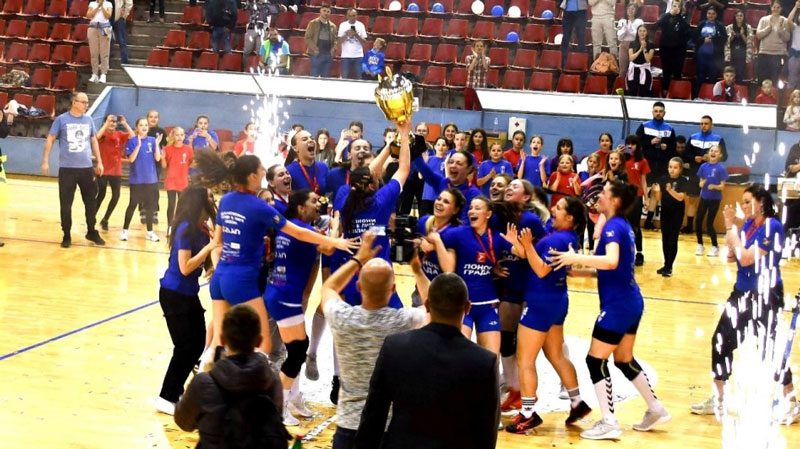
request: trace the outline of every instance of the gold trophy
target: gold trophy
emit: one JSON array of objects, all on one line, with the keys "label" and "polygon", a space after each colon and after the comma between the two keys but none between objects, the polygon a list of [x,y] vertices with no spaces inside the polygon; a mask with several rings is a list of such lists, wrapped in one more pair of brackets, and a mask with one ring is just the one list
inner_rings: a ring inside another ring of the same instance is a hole
[{"label": "gold trophy", "polygon": [[404,124],[411,119],[413,101],[414,97],[413,92],[413,86],[410,80],[397,74],[393,74],[390,68],[386,66],[386,77],[378,76],[379,84],[375,90],[375,97],[377,105],[383,112],[387,120],[400,124]]}]

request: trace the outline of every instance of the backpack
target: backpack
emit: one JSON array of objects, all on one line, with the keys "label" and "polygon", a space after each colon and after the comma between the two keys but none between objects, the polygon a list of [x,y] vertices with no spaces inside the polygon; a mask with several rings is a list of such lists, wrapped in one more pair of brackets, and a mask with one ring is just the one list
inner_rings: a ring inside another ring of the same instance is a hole
[{"label": "backpack", "polygon": [[286,449],[291,436],[283,424],[282,417],[266,391],[235,393],[225,390],[215,378],[213,374],[209,373],[224,398],[226,405],[222,418],[223,432],[221,448],[226,449]]},{"label": "backpack", "polygon": [[600,74],[619,73],[619,67],[616,58],[608,52],[601,52],[592,64],[590,68],[590,72]]}]

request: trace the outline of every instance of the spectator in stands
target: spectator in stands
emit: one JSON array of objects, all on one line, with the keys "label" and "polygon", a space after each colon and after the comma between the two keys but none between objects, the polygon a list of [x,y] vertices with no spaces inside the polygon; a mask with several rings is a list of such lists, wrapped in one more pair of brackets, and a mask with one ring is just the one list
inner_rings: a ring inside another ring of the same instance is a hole
[{"label": "spectator in stands", "polygon": [[736,78],[743,79],[746,75],[746,64],[751,63],[753,54],[754,42],[752,27],[745,20],[745,14],[743,10],[738,10],[734,17],[734,22],[726,26],[728,38],[725,47],[725,63],[729,64],[734,68]]},{"label": "spectator in stands", "polygon": [[268,32],[268,26],[270,22],[270,15],[277,12],[277,8],[266,0],[247,0],[247,10],[250,14],[250,18],[246,28],[244,39],[243,58],[242,62],[243,66],[243,72],[247,67],[249,57],[260,50],[264,37]]},{"label": "spectator in stands", "polygon": [[310,76],[315,77],[329,77],[331,64],[335,53],[337,32],[335,24],[329,20],[331,9],[329,4],[323,3],[320,8],[320,16],[312,20],[307,26],[304,37],[311,65],[310,72]]},{"label": "spectator in stands", "polygon": [[691,29],[690,25],[681,13],[681,2],[678,0],[674,0],[671,4],[669,11],[661,16],[656,25],[657,29],[661,31],[661,36],[659,46],[659,53],[661,57],[662,69],[662,96],[666,96],[672,79],[681,77],[686,54],[686,45],[689,39]]},{"label": "spectator in stands", "polygon": [[789,102],[786,107],[783,121],[786,126],[786,131],[800,131],[800,89],[796,89],[792,91]]},{"label": "spectator in stands", "polygon": [[234,147],[234,152],[237,157],[240,157],[247,154],[254,154],[256,141],[259,131],[258,126],[252,122],[246,124],[244,129],[245,135],[244,139],[237,141]]},{"label": "spectator in stands", "polygon": [[779,0],[774,0],[771,6],[771,14],[762,17],[759,21],[756,33],[759,40],[759,49],[757,61],[757,76],[759,81],[766,79],[771,79],[773,83],[777,83],[782,65],[782,58],[787,55],[786,47],[788,42],[792,36],[791,31],[791,22],[781,15],[781,6]]},{"label": "spectator in stands", "polygon": [[626,8],[626,18],[621,19],[618,23],[617,28],[617,35],[619,42],[619,66],[621,70],[627,70],[629,63],[629,55],[628,51],[630,44],[636,40],[637,32],[638,28],[644,23],[640,17],[639,19],[640,9],[636,6],[635,2],[631,2]]},{"label": "spectator in stands", "polygon": [[341,56],[341,74],[343,79],[361,79],[361,61],[364,55],[363,46],[366,42],[367,34],[366,29],[363,23],[357,20],[357,13],[355,9],[350,9],[347,13],[345,21],[340,24],[338,31],[338,40],[337,45],[341,45],[342,49]]},{"label": "spectator in stands", "polygon": [[111,0],[98,0],[90,3],[87,10],[86,17],[90,20],[87,35],[90,50],[92,75],[89,82],[93,83],[97,82],[106,83],[106,77],[109,67],[109,61],[108,63],[112,30],[111,22],[108,20],[112,17],[113,9],[113,5]]},{"label": "spectator in stands", "polygon": [[205,4],[205,17],[206,21],[211,28],[211,40],[213,51],[217,53],[231,53],[231,34],[236,25],[237,17],[237,11],[236,0],[207,0]]},{"label": "spectator in stands", "polygon": [[127,19],[133,7],[133,0],[112,0],[113,10],[112,17],[113,15],[112,30],[113,28],[114,39],[119,47],[120,51],[120,57],[122,64],[128,64],[129,60],[129,55],[127,45]]},{"label": "spectator in stands", "polygon": [[315,140],[317,144],[317,151],[316,160],[324,163],[329,167],[334,167],[335,154],[333,142],[331,140],[329,130],[322,128],[316,132]]},{"label": "spectator in stands", "polygon": [[614,23],[615,6],[616,0],[588,0],[588,3],[591,8],[592,17],[591,22],[591,30],[593,49],[593,57],[596,58],[601,52],[602,43],[604,39],[611,55],[617,55],[617,46]]},{"label": "spectator in stands", "polygon": [[[159,23],[165,23],[165,0],[158,0],[159,14]],[[148,23],[153,23],[155,20],[154,16],[155,12],[155,6],[156,0],[150,0],[150,5]]]},{"label": "spectator in stands", "polygon": [[[225,346],[226,357],[216,361],[210,371],[198,373],[192,380],[175,409],[175,423],[185,431],[199,430],[199,443],[203,448],[210,449],[225,447],[222,436],[227,432],[223,429],[228,403],[225,398],[232,394],[250,394],[252,398],[258,394],[265,394],[271,401],[276,410],[269,410],[270,416],[276,424],[282,426],[280,419],[282,415],[283,401],[282,387],[276,372],[272,370],[267,356],[254,350],[261,345],[261,328],[258,314],[248,305],[241,304],[234,306],[225,313],[222,325],[222,342]],[[245,430],[232,432],[236,435],[240,435]],[[259,402],[258,406],[263,406],[263,402]],[[280,429],[276,427],[276,434]]]},{"label": "spectator in stands", "polygon": [[573,32],[576,34],[579,52],[585,52],[585,31],[587,20],[587,0],[562,0],[560,4],[560,8],[563,12],[562,16],[563,28],[562,40],[560,46],[562,57],[562,67],[566,66],[567,56],[570,50],[570,43]]},{"label": "spectator in stands", "polygon": [[762,80],[760,92],[756,98],[756,104],[777,104],[777,91],[774,89],[772,81],[767,79],[763,81]]},{"label": "spectator in stands", "polygon": [[731,66],[726,66],[723,71],[723,80],[717,82],[713,88],[713,101],[732,102],[741,102],[742,98],[739,92],[736,88],[735,81],[735,69]]},{"label": "spectator in stands", "polygon": [[789,58],[787,62],[788,82],[788,89],[792,90],[800,87],[800,25],[800,14],[798,14],[798,8],[800,8],[800,0],[798,0],[794,5],[789,14],[787,20],[791,24],[792,36],[789,51]]},{"label": "spectator in stands", "polygon": [[696,97],[702,83],[715,83],[719,77],[724,58],[724,51],[727,40],[727,34],[724,26],[721,22],[717,20],[718,15],[715,8],[708,8],[707,13],[706,20],[698,24],[694,32],[695,54],[697,69],[697,80],[694,95]]},{"label": "spectator in stands", "polygon": [[362,59],[362,78],[365,80],[377,80],[378,75],[383,75],[385,66],[384,50],[387,42],[382,38],[377,38],[374,43],[372,48],[366,53]]},{"label": "spectator in stands", "polygon": [[655,49],[651,40],[650,42],[648,29],[645,25],[641,25],[636,32],[638,38],[628,50],[630,63],[627,69],[627,88],[630,95],[647,97],[652,95],[652,76],[650,62],[653,58]]},{"label": "spectator in stands", "polygon": [[456,124],[451,122],[446,124],[444,128],[442,133],[446,141],[448,146],[448,150],[454,149],[454,142],[455,136],[458,131],[458,128]]},{"label": "spectator in stands", "polygon": [[210,129],[210,124],[208,116],[204,115],[199,115],[196,120],[195,126],[189,133],[184,143],[188,144],[195,150],[207,147],[218,152],[219,146],[219,138],[216,132]]},{"label": "spectator in stands", "polygon": [[716,11],[718,15],[722,14],[723,10],[728,6],[728,0],[696,0],[696,7],[700,9],[702,14],[707,13],[707,11],[712,10]]},{"label": "spectator in stands", "polygon": [[290,66],[290,49],[288,44],[278,32],[277,28],[271,27],[268,33],[268,39],[264,40],[259,54],[263,57],[260,62],[260,66],[266,70],[273,70],[282,75],[288,75]]},{"label": "spectator in stands", "polygon": [[478,40],[473,43],[472,54],[466,57],[467,72],[468,72],[466,85],[464,93],[464,110],[481,110],[481,106],[475,90],[477,88],[486,88],[486,77],[490,64],[490,59],[487,53],[486,42],[482,40]]},{"label": "spectator in stands", "polygon": [[[790,232],[790,230],[800,227],[800,199],[786,199],[784,203],[786,210],[783,215],[784,217],[784,230],[787,237],[791,237],[796,232]],[[800,171],[800,142],[793,145],[788,152],[785,164],[784,176],[789,178],[796,177]]]}]

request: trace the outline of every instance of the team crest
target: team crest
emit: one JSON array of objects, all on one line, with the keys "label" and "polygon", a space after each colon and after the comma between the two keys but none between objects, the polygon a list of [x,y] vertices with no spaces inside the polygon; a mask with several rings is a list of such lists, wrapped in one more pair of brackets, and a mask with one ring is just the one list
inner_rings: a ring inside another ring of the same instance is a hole
[{"label": "team crest", "polygon": [[486,253],[484,252],[478,252],[477,255],[477,262],[480,263],[485,263],[486,261]]}]

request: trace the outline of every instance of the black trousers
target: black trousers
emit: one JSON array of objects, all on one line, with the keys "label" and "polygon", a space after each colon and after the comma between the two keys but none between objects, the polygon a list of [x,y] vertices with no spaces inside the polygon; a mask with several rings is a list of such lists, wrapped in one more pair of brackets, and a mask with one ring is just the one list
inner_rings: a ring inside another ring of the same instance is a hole
[{"label": "black trousers", "polygon": [[167,210],[167,214],[168,226],[171,226],[177,202],[180,198],[182,192],[172,190],[168,190],[167,193],[168,201]]},{"label": "black trousers", "polygon": [[146,227],[148,231],[152,231],[153,220],[153,216],[155,209],[153,203],[153,192],[158,192],[158,183],[152,184],[136,184],[130,185],[130,201],[125,213],[125,217],[123,229],[128,229],[133,215],[137,205],[141,204],[145,210]]},{"label": "black trousers", "polygon": [[573,32],[576,34],[579,52],[585,52],[585,36],[587,21],[587,14],[586,10],[580,10],[576,11],[563,11],[563,33],[560,48],[562,55],[562,68],[566,66],[567,56],[570,50],[570,43]]},{"label": "black trousers", "polygon": [[635,238],[635,244],[637,252],[642,252],[642,247],[643,239],[641,227],[641,218],[643,207],[643,197],[639,196],[635,201],[632,209],[627,218],[634,232]]},{"label": "black trousers", "polygon": [[176,402],[183,393],[185,381],[202,354],[205,344],[206,328],[204,316],[204,310],[197,295],[189,296],[162,287],[159,292],[159,301],[163,312],[174,348],[162,385],[160,396],[170,402]]},{"label": "black trousers", "polygon": [[662,46],[659,50],[663,67],[662,78],[662,90],[667,91],[669,88],[672,79],[680,79],[682,75],[682,71],[686,55],[686,48],[666,48]]},{"label": "black trousers", "polygon": [[630,96],[648,97],[652,97],[652,75],[650,71],[646,70],[645,80],[644,84],[640,84],[640,73],[642,69],[638,68],[634,68],[633,79],[626,81],[628,91]]},{"label": "black trousers", "polygon": [[742,46],[738,47],[731,47],[730,53],[731,57],[730,65],[734,66],[735,72],[735,79],[740,83],[744,80],[746,73],[746,47]]},{"label": "black trousers", "polygon": [[[163,18],[164,16],[165,18],[165,0],[158,0],[159,16]],[[153,17],[154,15],[155,10],[156,0],[150,0],[150,6],[149,13],[150,17]]]},{"label": "black trousers", "polygon": [[704,215],[707,214],[706,225],[706,230],[711,240],[712,247],[717,247],[717,235],[714,226],[714,220],[720,206],[721,200],[711,200],[701,198],[698,207],[695,219],[695,230],[698,244],[703,245],[703,240],[702,223]]},{"label": "black trousers", "polygon": [[98,213],[106,194],[107,187],[110,186],[111,190],[111,198],[106,211],[101,221],[106,223],[109,219],[119,201],[121,186],[121,176],[101,176],[97,178],[98,193],[97,191],[96,202],[97,211]]},{"label": "black trousers", "polygon": [[662,249],[665,261],[664,265],[665,269],[671,271],[678,251],[678,244],[681,226],[683,221],[684,211],[684,207],[671,210],[662,209],[660,217],[661,217],[660,223],[662,236]]},{"label": "black trousers", "polygon": [[70,234],[72,223],[72,219],[71,215],[76,187],[80,188],[80,192],[85,209],[85,215],[87,226],[87,232],[91,233],[95,231],[96,215],[96,203],[97,187],[95,183],[94,170],[92,167],[82,168],[73,168],[61,167],[59,171],[58,179],[60,204],[61,226],[65,236]]},{"label": "black trousers", "polygon": [[786,215],[784,225],[784,230],[788,238],[789,230],[793,228],[800,228],[800,199],[791,199],[785,201],[786,211]]},{"label": "black trousers", "polygon": [[774,85],[778,85],[778,80],[782,67],[782,55],[771,55],[762,53],[757,55],[757,70],[758,82],[760,83],[765,79],[769,79],[773,81]]},{"label": "black trousers", "polygon": [[406,215],[410,214],[415,197],[417,201],[418,207],[421,207],[423,190],[424,186],[424,181],[415,174],[408,178],[403,188],[397,207],[397,215]]},{"label": "black trousers", "polygon": [[589,251],[593,251],[594,249],[595,242],[593,237],[595,229],[595,223],[589,218],[588,217],[586,228],[589,239],[588,243]]},{"label": "black trousers", "polygon": [[[712,337],[712,352],[711,356],[712,364],[712,371],[716,380],[726,381],[730,377],[733,352],[739,345],[748,328],[756,327],[767,333],[770,339],[775,339],[776,327],[774,321],[778,311],[784,306],[783,295],[783,285],[779,284],[769,290],[768,298],[759,298],[757,291],[744,292],[734,289],[729,297],[725,308]],[[781,380],[783,385],[789,385],[792,381],[791,368],[782,366],[776,376],[776,380]],[[765,300],[766,304],[755,307],[756,302]],[[786,372],[782,379],[779,379],[785,367]],[[782,351],[785,346],[779,345],[777,350]]]}]

